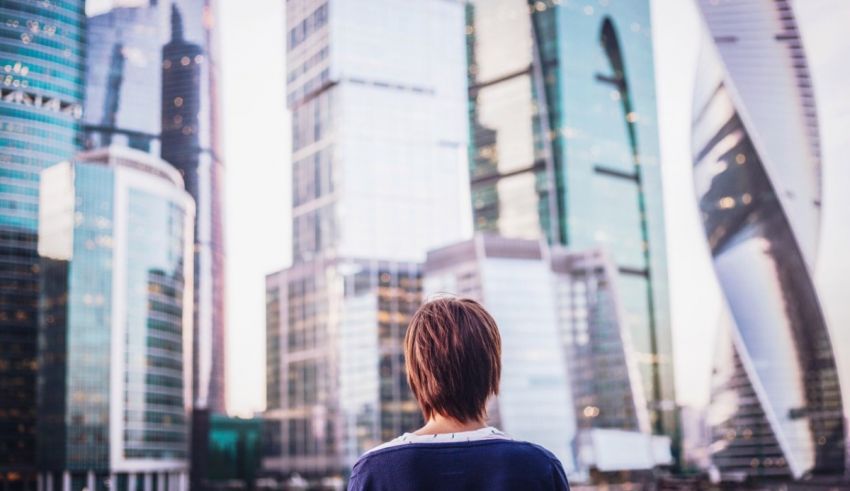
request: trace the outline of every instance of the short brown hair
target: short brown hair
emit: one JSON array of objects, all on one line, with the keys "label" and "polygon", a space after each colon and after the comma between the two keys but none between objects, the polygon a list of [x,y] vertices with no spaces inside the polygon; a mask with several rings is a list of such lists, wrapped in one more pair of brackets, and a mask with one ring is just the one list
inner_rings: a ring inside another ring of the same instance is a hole
[{"label": "short brown hair", "polygon": [[463,422],[472,421],[486,417],[486,403],[490,395],[498,394],[501,368],[501,339],[496,323],[490,314],[477,301],[466,298],[442,297],[427,302],[420,307],[411,319],[404,341],[407,378],[414,395],[417,399],[426,421],[435,413]]}]

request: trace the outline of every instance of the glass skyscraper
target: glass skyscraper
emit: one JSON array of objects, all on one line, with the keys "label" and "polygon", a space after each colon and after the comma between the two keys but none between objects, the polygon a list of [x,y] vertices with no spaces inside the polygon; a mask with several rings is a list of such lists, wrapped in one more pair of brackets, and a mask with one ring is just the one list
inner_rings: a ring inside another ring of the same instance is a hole
[{"label": "glass skyscraper", "polygon": [[80,0],[56,2],[34,2],[19,0],[0,0],[0,483],[13,489],[23,488],[25,480],[33,487],[35,453],[36,321],[38,263],[36,249],[39,171],[76,153],[81,146],[80,119],[82,115],[85,25],[84,2]]},{"label": "glass skyscraper", "polygon": [[693,116],[693,152],[696,195],[715,270],[728,307],[712,380],[712,398],[708,416],[713,464],[722,475],[746,475],[762,478],[798,478],[824,474],[845,475],[847,430],[835,350],[812,276],[818,249],[821,212],[821,154],[816,106],[807,61],[791,2],[780,0],[771,3],[699,2],[707,28],[696,82]]},{"label": "glass skyscraper", "polygon": [[226,334],[224,221],[222,204],[224,172],[218,132],[217,70],[214,35],[214,14],[210,0],[176,0],[170,5],[159,5],[169,9],[169,37],[162,49],[161,86],[161,157],[179,170],[197,206],[195,233],[195,281],[193,394],[196,406],[223,414],[226,405],[225,366],[225,338]]},{"label": "glass skyscraper", "polygon": [[476,230],[494,232],[506,237],[539,238],[577,250],[606,249],[617,268],[619,295],[649,413],[649,423],[654,433],[676,436],[676,423],[663,208],[659,157],[652,39],[649,1],[478,0],[470,3],[467,12],[467,36],[471,142],[469,147],[473,217]]},{"label": "glass skyscraper", "polygon": [[90,18],[87,27],[89,46],[86,77],[85,124],[86,146],[92,148],[117,144],[139,149],[161,157],[180,171],[187,189],[197,203],[195,239],[195,278],[193,398],[197,407],[219,412],[225,411],[225,265],[223,209],[222,205],[224,170],[219,147],[214,14],[210,0],[175,0],[171,1],[151,1],[135,7],[118,7]]},{"label": "glass skyscraper", "polygon": [[148,489],[187,489],[188,426],[187,413],[190,390],[184,381],[188,380],[191,332],[187,328],[191,313],[191,260],[194,204],[177,171],[167,163],[144,152],[115,146],[80,154],[73,161],[57,164],[42,172],[38,252],[40,257],[38,416],[39,480],[42,490],[116,489],[129,491]]},{"label": "glass skyscraper", "polygon": [[421,301],[420,265],[428,249],[461,239],[470,227],[460,210],[465,208],[468,183],[466,176],[466,91],[463,4],[459,2],[382,0],[367,2],[355,0],[298,0],[287,2],[287,103],[292,112],[292,207],[293,266],[267,278],[267,393],[265,469],[284,477],[296,472],[306,477],[344,476],[360,452],[421,424],[420,412],[407,387],[401,345],[408,320]]}]

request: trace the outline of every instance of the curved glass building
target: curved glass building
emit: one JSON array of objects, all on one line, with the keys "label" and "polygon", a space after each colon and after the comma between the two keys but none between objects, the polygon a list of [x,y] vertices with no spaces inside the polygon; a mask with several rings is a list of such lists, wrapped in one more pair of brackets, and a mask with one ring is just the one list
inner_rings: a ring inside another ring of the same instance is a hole
[{"label": "curved glass building", "polygon": [[83,92],[85,17],[83,0],[65,0],[53,2],[35,2],[23,0],[0,0],[0,484],[16,489],[32,476],[34,460],[37,274],[36,231],[38,216],[38,183],[41,170],[71,156],[79,150]]},{"label": "curved glass building", "polygon": [[776,477],[801,477],[811,474],[840,474],[844,472],[846,431],[833,346],[812,277],[818,241],[820,217],[820,152],[816,109],[806,59],[790,2],[780,0],[773,2],[699,2],[711,37],[705,40],[697,77],[693,116],[694,178],[702,221],[729,312],[713,375],[710,417],[713,463],[721,473]]},{"label": "curved glass building", "polygon": [[73,161],[56,164],[42,172],[38,251],[41,257],[41,289],[39,326],[38,429],[40,483],[46,491],[65,489],[186,489],[188,482],[188,405],[191,393],[188,384],[191,333],[185,329],[191,318],[192,239],[194,204],[177,171],[165,162],[146,153],[121,147],[110,147],[80,154]]},{"label": "curved glass building", "polygon": [[625,322],[630,335],[652,432],[676,436],[676,423],[663,207],[659,159],[654,66],[649,1],[478,0],[470,3],[467,18],[467,40],[471,138],[470,155],[472,208],[476,231],[494,232],[508,238],[547,238],[549,242],[578,250],[605,249],[614,263]]}]

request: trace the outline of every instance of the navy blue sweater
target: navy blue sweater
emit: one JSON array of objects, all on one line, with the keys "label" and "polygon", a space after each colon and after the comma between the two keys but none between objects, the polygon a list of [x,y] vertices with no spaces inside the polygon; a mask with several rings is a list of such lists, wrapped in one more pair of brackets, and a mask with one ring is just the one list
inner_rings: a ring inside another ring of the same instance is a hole
[{"label": "navy blue sweater", "polygon": [[540,446],[520,441],[494,439],[452,443],[410,443],[372,451],[361,457],[353,468],[348,487],[349,491],[414,490],[418,491],[433,490],[542,490],[569,490],[568,482],[561,464],[553,454]]}]

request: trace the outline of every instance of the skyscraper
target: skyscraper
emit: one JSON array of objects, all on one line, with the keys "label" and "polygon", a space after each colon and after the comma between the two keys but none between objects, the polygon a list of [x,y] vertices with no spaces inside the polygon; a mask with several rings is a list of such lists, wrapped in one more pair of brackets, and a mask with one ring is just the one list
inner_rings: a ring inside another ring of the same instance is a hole
[{"label": "skyscraper", "polygon": [[509,0],[479,0],[469,4],[467,30],[471,142],[470,149],[472,203],[475,229],[510,237],[539,238],[580,251],[603,247],[614,261],[618,275],[618,290],[649,412],[649,424],[655,433],[676,435],[676,426],[662,198],[659,160],[650,10],[649,1],[578,2]]},{"label": "skyscraper", "polygon": [[225,377],[225,338],[226,334],[224,220],[222,206],[224,170],[219,144],[217,121],[216,63],[214,45],[214,14],[209,0],[176,0],[170,7],[170,34],[168,42],[162,47],[161,157],[179,170],[197,206],[195,237],[195,293],[193,393],[196,406],[221,413],[225,411],[226,396]]},{"label": "skyscraper", "polygon": [[152,0],[135,7],[117,7],[89,19],[87,30],[90,43],[86,78],[85,123],[86,147],[93,148],[117,144],[139,149],[161,157],[180,171],[187,189],[197,203],[195,259],[194,357],[193,396],[196,407],[219,412],[225,412],[225,263],[223,211],[223,189],[224,169],[219,147],[214,13],[210,0],[184,0],[162,1]]},{"label": "skyscraper", "polygon": [[75,489],[187,489],[188,423],[190,338],[191,292],[191,253],[194,205],[176,169],[143,151],[112,147],[79,154],[73,161],[57,164],[42,172],[38,250],[41,257],[41,295],[39,309],[38,445],[40,486],[47,491]]},{"label": "skyscraper", "polygon": [[[817,113],[806,58],[791,3],[781,0],[774,2],[736,3],[699,2],[709,32],[703,47],[694,99],[693,136],[694,176],[699,207],[714,265],[728,308],[712,382],[712,402],[707,420],[712,430],[712,461],[720,472],[767,477],[801,477],[813,474],[844,474],[847,432],[833,346],[812,276],[818,245],[821,209],[820,154]],[[747,17],[748,23],[732,22]]]},{"label": "skyscraper", "polygon": [[80,122],[83,96],[84,1],[70,0],[63,3],[0,1],[0,120],[0,486],[22,487],[34,477],[35,443],[36,314],[38,265],[36,249],[39,171],[74,154],[81,146]]},{"label": "skyscraper", "polygon": [[372,2],[301,0],[287,2],[287,100],[292,113],[293,267],[267,277],[268,396],[266,469],[284,475],[294,472],[315,477],[344,474],[361,451],[402,431],[414,428],[421,420],[406,383],[401,356],[401,344],[408,318],[421,301],[420,266],[427,249],[461,239],[470,226],[459,212],[466,202],[466,91],[462,2],[440,0],[416,2],[381,0]]}]

